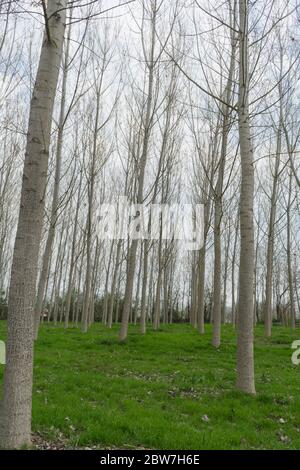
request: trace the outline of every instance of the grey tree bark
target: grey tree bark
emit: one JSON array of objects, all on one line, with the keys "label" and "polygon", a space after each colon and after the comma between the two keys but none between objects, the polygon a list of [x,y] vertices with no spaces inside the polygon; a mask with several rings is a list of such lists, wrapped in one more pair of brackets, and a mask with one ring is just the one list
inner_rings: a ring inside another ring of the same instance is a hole
[{"label": "grey tree bark", "polygon": [[[220,158],[217,182],[214,197],[215,201],[214,210],[214,277],[213,318],[213,330],[212,345],[217,348],[220,346],[221,338],[221,265],[222,261],[221,256],[221,233],[222,211],[223,185],[225,167],[226,161],[227,147],[230,125],[230,110],[229,105],[224,104],[222,107],[223,120],[222,118],[222,135],[221,154]],[[235,62],[236,40],[233,34],[232,35],[231,43],[232,50],[228,77],[224,94],[224,101],[229,104],[231,100]]]},{"label": "grey tree bark", "polygon": [[[146,110],[144,124],[144,131],[142,151],[138,167],[138,185],[137,204],[143,204],[144,182],[150,136],[152,126],[153,116],[152,106],[153,98],[154,74],[155,64],[154,57],[156,38],[156,27],[157,1],[153,0],[151,7],[152,12],[151,45],[150,56],[147,65],[149,70],[146,103]],[[126,340],[128,331],[128,324],[132,303],[132,298],[134,278],[138,240],[134,239],[131,243],[128,255],[127,276],[122,315],[122,321],[119,335],[119,339],[121,342]]]},{"label": "grey tree bark", "polygon": [[[282,99],[282,87],[280,82],[278,87],[280,100],[279,122],[277,132],[276,155],[271,198],[270,205],[269,223],[268,232],[267,261],[266,286],[266,297],[264,321],[265,327],[265,334],[268,338],[271,336],[272,324],[272,313],[273,305],[272,290],[274,254],[275,228],[276,213],[277,205],[278,183],[280,163],[281,150],[283,110]],[[281,71],[282,69],[282,52],[281,54]]]},{"label": "grey tree bark", "polygon": [[111,287],[110,298],[109,310],[108,315],[108,328],[112,328],[113,318],[113,314],[115,303],[115,295],[118,277],[119,272],[120,268],[120,258],[122,246],[122,239],[119,239],[117,243],[117,248],[116,252],[115,263]]},{"label": "grey tree bark", "polygon": [[74,272],[76,259],[75,261],[75,255],[77,235],[79,213],[81,193],[82,179],[82,170],[81,168],[77,200],[75,212],[75,218],[73,232],[72,241],[71,254],[68,285],[66,299],[65,318],[64,327],[68,329],[69,323],[69,319],[70,309],[71,303],[72,291],[74,284]]},{"label": "grey tree bark", "polygon": [[48,272],[49,270],[51,253],[55,236],[55,230],[57,222],[57,215],[59,203],[59,197],[61,173],[62,147],[63,147],[63,136],[65,124],[65,114],[66,94],[68,71],[69,50],[70,44],[70,28],[69,28],[63,63],[63,71],[61,96],[60,111],[58,127],[57,139],[56,158],[55,167],[54,188],[53,193],[49,228],[43,258],[41,271],[38,285],[36,302],[35,307],[35,338],[37,338],[43,303]]},{"label": "grey tree bark", "polygon": [[250,131],[249,116],[249,67],[248,62],[249,58],[248,29],[248,14],[249,0],[239,0],[239,89],[238,112],[241,164],[241,184],[240,207],[240,233],[241,237],[240,246],[239,289],[237,354],[237,388],[247,393],[255,394],[254,371],[253,328],[253,295],[254,261],[254,237],[253,214],[254,182],[253,153]]},{"label": "grey tree bark", "polygon": [[290,169],[289,180],[288,200],[287,207],[287,226],[286,224],[287,230],[287,260],[288,278],[289,292],[290,314],[290,322],[292,329],[296,328],[295,306],[294,304],[295,300],[294,291],[293,270],[292,261],[292,250],[291,246],[292,240],[291,241],[292,236],[291,231],[291,218],[292,196],[292,178],[293,174]]},{"label": "grey tree bark", "polygon": [[46,25],[30,110],[19,215],[14,251],[9,293],[7,340],[7,361],[4,374],[4,392],[1,410],[0,448],[19,448],[24,445],[29,445],[31,441],[32,376],[33,374],[34,311],[39,251],[45,202],[44,198],[47,174],[52,117],[54,103],[62,54],[63,40],[65,27],[66,5],[66,0],[48,0],[47,9]]},{"label": "grey tree bark", "polygon": [[87,333],[88,328],[90,309],[91,281],[92,283],[92,235],[94,211],[94,195],[96,171],[97,147],[97,140],[99,129],[100,101],[101,93],[101,89],[103,74],[102,74],[99,88],[96,88],[96,106],[93,137],[93,145],[91,161],[89,172],[88,191],[88,210],[86,224],[86,267],[85,290],[82,315],[82,332]]}]

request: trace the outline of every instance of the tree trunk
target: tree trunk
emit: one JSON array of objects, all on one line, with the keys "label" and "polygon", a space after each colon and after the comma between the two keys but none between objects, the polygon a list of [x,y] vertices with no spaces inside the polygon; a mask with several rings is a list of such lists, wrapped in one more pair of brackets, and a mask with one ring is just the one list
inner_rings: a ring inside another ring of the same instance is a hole
[{"label": "tree trunk", "polygon": [[[274,247],[276,213],[278,186],[278,177],[280,162],[281,151],[282,113],[282,100],[280,100],[280,111],[279,124],[277,132],[276,159],[273,180],[272,194],[270,204],[270,209],[268,233],[267,259],[266,288],[266,292],[265,313],[264,318],[265,330],[265,334],[268,338],[271,336],[272,322],[272,315],[273,305],[272,292]],[[279,86],[279,92],[281,95],[281,86]]]},{"label": "tree trunk", "polygon": [[290,312],[290,320],[292,329],[295,329],[296,325],[295,313],[294,298],[294,292],[293,271],[292,260],[291,237],[291,217],[290,212],[291,214],[292,198],[292,171],[290,171],[289,180],[289,193],[288,197],[287,216],[287,257],[288,279],[289,290]]},{"label": "tree trunk", "polygon": [[54,186],[50,219],[50,223],[47,238],[42,264],[35,307],[35,338],[37,338],[40,319],[41,315],[46,283],[50,264],[50,260],[55,234],[55,229],[57,221],[57,216],[58,208],[61,173],[62,147],[63,145],[63,135],[65,123],[65,111],[66,93],[68,70],[69,51],[70,41],[70,29],[69,27],[68,37],[66,43],[66,48],[64,60],[61,97],[59,121],[58,126],[56,156],[55,171]]},{"label": "tree trunk", "polygon": [[[1,412],[0,448],[19,448],[24,445],[30,444],[31,438],[32,380],[33,366],[34,312],[38,266],[38,260],[45,201],[45,191],[48,167],[48,162],[53,108],[61,60],[65,25],[66,0],[48,0],[47,13],[49,20],[46,19],[49,37],[45,31],[36,79],[31,102],[25,158],[24,165],[19,218],[15,243],[9,293],[8,311],[7,356],[7,361],[4,374],[4,393]],[[54,13],[59,9],[59,13]]]},{"label": "tree trunk", "polygon": [[156,285],[156,291],[154,309],[154,315],[153,328],[154,330],[158,330],[160,326],[161,303],[161,287],[162,265],[162,220],[160,220],[160,234],[158,250],[158,275]]},{"label": "tree trunk", "polygon": [[103,308],[102,321],[103,324],[106,325],[108,320],[108,288],[110,275],[111,267],[111,263],[113,252],[114,243],[112,240],[111,243],[109,258],[106,273],[106,279],[105,283]]},{"label": "tree trunk", "polygon": [[[151,51],[148,65],[149,71],[148,86],[146,104],[146,108],[143,143],[142,154],[138,166],[138,185],[137,204],[143,204],[144,183],[145,173],[147,161],[150,136],[153,118],[152,104],[153,98],[154,74],[155,63],[154,58],[156,34],[156,6],[156,0],[152,4],[151,33]],[[128,331],[128,324],[132,303],[132,297],[135,269],[137,248],[138,240],[134,239],[131,243],[128,256],[128,261],[127,276],[122,315],[122,321],[119,336],[119,340],[122,341],[126,340]]]},{"label": "tree trunk", "polygon": [[249,113],[249,80],[248,57],[248,0],[239,0],[239,91],[238,116],[241,162],[241,185],[240,208],[240,232],[241,236],[240,247],[239,290],[237,356],[237,388],[247,393],[255,394],[254,371],[253,330],[253,286],[254,264],[254,237],[253,214],[254,182],[253,153],[250,134]]},{"label": "tree trunk", "polygon": [[224,269],[223,290],[223,297],[222,306],[221,319],[223,324],[226,323],[226,318],[227,290],[227,279],[228,273],[229,255],[230,235],[228,233],[227,237],[224,256],[225,260],[224,263],[225,264]]},{"label": "tree trunk", "polygon": [[232,47],[229,74],[224,94],[225,98],[225,103],[229,103],[223,105],[222,139],[221,152],[217,182],[215,190],[214,224],[214,262],[213,313],[213,330],[212,345],[217,348],[220,346],[221,338],[221,266],[222,262],[221,251],[221,233],[222,211],[223,187],[224,174],[226,161],[227,145],[229,133],[230,117],[230,111],[229,104],[231,100],[232,90],[232,79],[234,74],[235,62],[236,41],[232,34]]},{"label": "tree trunk", "polygon": [[147,292],[148,274],[148,267],[149,243],[147,239],[143,242],[144,251],[143,255],[143,279],[142,284],[141,305],[140,331],[142,335],[146,333],[146,315],[147,305],[146,296]]},{"label": "tree trunk", "polygon": [[91,257],[92,253],[92,236],[94,204],[95,174],[95,169],[97,153],[97,137],[99,130],[100,98],[101,89],[96,91],[96,112],[94,126],[93,142],[92,159],[90,171],[90,180],[88,184],[88,211],[86,225],[86,267],[85,290],[82,315],[82,332],[86,333],[88,329],[88,325],[90,309],[91,282],[92,280],[92,261]]},{"label": "tree trunk", "polygon": [[115,265],[112,282],[111,289],[110,302],[108,318],[108,328],[112,328],[113,316],[114,307],[115,299],[115,294],[118,276],[119,271],[120,267],[119,265],[120,263],[120,257],[122,245],[122,239],[119,239],[117,245],[117,250],[116,254]]},{"label": "tree trunk", "polygon": [[80,176],[80,180],[79,184],[77,202],[76,204],[75,217],[73,233],[72,242],[71,254],[68,285],[66,299],[65,319],[64,328],[68,328],[69,324],[69,320],[71,301],[73,285],[74,272],[75,266],[75,254],[77,235],[78,221],[80,202],[81,195],[82,175],[82,170]]},{"label": "tree trunk", "polygon": [[236,312],[235,291],[235,273],[236,253],[237,243],[238,237],[238,233],[239,219],[237,216],[237,223],[235,229],[235,235],[234,240],[233,253],[231,267],[231,274],[232,278],[231,280],[232,300],[232,306],[231,319],[232,325],[236,326]]}]

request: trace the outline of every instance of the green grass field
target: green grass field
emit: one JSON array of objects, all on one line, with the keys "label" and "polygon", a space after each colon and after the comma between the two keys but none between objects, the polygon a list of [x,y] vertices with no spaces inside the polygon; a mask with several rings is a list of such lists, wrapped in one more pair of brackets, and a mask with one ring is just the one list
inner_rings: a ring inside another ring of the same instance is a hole
[{"label": "green grass field", "polygon": [[[144,337],[139,336],[138,327],[131,327],[127,344],[118,344],[116,326],[111,331],[96,323],[86,335],[74,328],[65,331],[62,327],[43,326],[36,347],[34,377],[33,416],[33,432],[46,441],[61,442],[68,448],[80,447],[113,448],[186,449],[300,449],[300,368],[291,364],[291,344],[294,339],[300,339],[300,332],[276,326],[272,339],[264,339],[262,327],[257,327],[255,345],[257,397],[247,396],[235,391],[236,341],[234,330],[230,325],[223,328],[223,344],[217,352],[210,344],[211,327],[207,326],[207,333],[202,337],[189,325],[164,326],[161,331],[155,333],[151,331]],[[5,324],[2,320],[0,324],[0,339],[5,339]],[[0,366],[0,380],[2,384],[3,366]]]}]

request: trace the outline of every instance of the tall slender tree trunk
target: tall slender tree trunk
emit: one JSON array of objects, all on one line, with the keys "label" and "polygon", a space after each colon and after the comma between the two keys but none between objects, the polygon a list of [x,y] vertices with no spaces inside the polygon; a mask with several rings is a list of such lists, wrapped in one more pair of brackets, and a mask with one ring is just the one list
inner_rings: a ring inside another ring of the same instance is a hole
[{"label": "tall slender tree trunk", "polygon": [[236,326],[236,316],[235,287],[235,270],[237,245],[238,237],[238,233],[239,219],[237,216],[237,221],[235,229],[235,235],[234,240],[233,253],[231,267],[231,275],[232,279],[231,280],[232,300],[232,306],[231,319],[232,325]]},{"label": "tall slender tree trunk", "polygon": [[51,319],[52,317],[52,308],[54,312],[54,307],[56,303],[56,299],[57,281],[59,274],[59,268],[62,249],[63,239],[64,228],[63,226],[61,232],[59,242],[57,254],[55,263],[55,267],[52,286],[52,290],[50,299],[50,303]]},{"label": "tall slender tree trunk", "polygon": [[[169,273],[169,269],[168,260],[165,260],[164,265],[163,286],[163,311],[164,323],[168,325],[168,316],[170,301],[170,292]],[[197,288],[197,284],[196,282],[195,291]],[[165,253],[167,249],[167,247],[166,246],[165,249]],[[196,320],[196,327],[197,325],[197,318]],[[167,245],[167,243],[164,244]]]},{"label": "tall slender tree trunk", "polygon": [[142,254],[142,243],[141,246],[141,257],[139,262],[139,266],[137,282],[135,299],[134,306],[134,318],[133,320],[135,325],[137,322],[137,316],[139,307],[140,291],[141,278],[142,268],[142,260],[141,262]]},{"label": "tall slender tree trunk", "polygon": [[50,223],[46,243],[45,250],[43,256],[42,266],[38,285],[37,296],[35,307],[35,337],[37,338],[38,334],[39,324],[41,315],[46,283],[50,264],[50,260],[55,234],[55,230],[57,221],[57,217],[59,198],[61,171],[62,150],[63,144],[63,136],[65,124],[65,114],[66,92],[68,72],[69,49],[70,45],[70,28],[69,26],[68,37],[66,43],[66,47],[63,66],[62,88],[61,93],[60,113],[58,127],[57,141],[56,156],[55,171],[54,186],[50,219]]},{"label": "tall slender tree trunk", "polygon": [[[213,302],[213,330],[212,345],[217,348],[220,346],[221,336],[221,231],[220,229],[222,214],[221,200],[219,196],[215,202],[214,223],[214,279]],[[218,181],[217,186],[220,186],[220,181]],[[220,170],[218,179],[220,179]],[[223,181],[223,175],[222,178]]]},{"label": "tall slender tree trunk", "polygon": [[199,250],[199,263],[198,286],[198,330],[201,335],[205,333],[204,309],[205,305],[205,285],[206,251],[206,237],[205,235],[203,247]]},{"label": "tall slender tree trunk", "polygon": [[66,0],[48,0],[47,9],[47,27],[44,35],[37,74],[31,102],[28,129],[19,215],[13,258],[9,292],[8,311],[8,325],[6,351],[7,361],[4,374],[4,392],[1,410],[0,425],[0,448],[19,448],[23,445],[30,444],[31,438],[32,380],[33,372],[34,310],[39,252],[45,201],[45,191],[47,175],[52,116],[61,60],[65,25]]},{"label": "tall slender tree trunk", "polygon": [[288,196],[287,217],[287,261],[288,277],[290,309],[290,320],[292,329],[295,329],[296,325],[295,311],[294,298],[294,293],[293,270],[292,260],[291,237],[291,217],[292,195],[292,175],[293,177],[292,171],[290,171],[289,180],[289,192]]},{"label": "tall slender tree trunk", "polygon": [[110,275],[111,269],[111,263],[113,252],[114,243],[111,240],[111,244],[109,257],[107,269],[106,273],[106,277],[104,293],[103,312],[102,318],[102,322],[105,326],[106,325],[108,320],[108,288]]},{"label": "tall slender tree trunk", "polygon": [[[276,156],[271,198],[270,205],[270,209],[268,233],[267,259],[266,286],[266,296],[264,320],[265,330],[265,334],[267,337],[271,337],[272,323],[272,314],[273,308],[272,289],[273,273],[274,251],[275,225],[277,202],[279,167],[280,167],[281,147],[282,121],[283,118],[282,113],[282,99],[280,99],[280,108],[279,124],[277,134]],[[280,98],[282,92],[280,84],[279,87]]]},{"label": "tall slender tree trunk", "polygon": [[[60,301],[60,297],[62,280],[64,263],[65,258],[66,254],[66,248],[68,236],[68,232],[66,229],[66,235],[61,247],[61,251],[59,263],[58,278],[58,279],[55,292],[54,307],[54,323],[56,326],[58,318],[58,313],[61,313],[62,306],[62,302],[61,303]],[[61,314],[59,320],[61,321]],[[61,299],[61,301],[63,301],[63,299]]]},{"label": "tall slender tree trunk", "polygon": [[117,300],[115,312],[115,323],[118,323],[119,319],[119,315],[120,301],[120,294],[121,276],[121,270],[120,268],[118,279],[116,292],[117,296]]},{"label": "tall slender tree trunk", "polygon": [[99,123],[100,105],[101,87],[97,90],[96,103],[96,110],[94,126],[93,143],[92,158],[90,172],[90,180],[88,186],[88,211],[86,225],[86,270],[85,289],[82,314],[82,330],[85,334],[88,329],[91,290],[92,274],[92,236],[93,220],[94,202],[95,176],[95,171],[97,152],[97,139]]},{"label": "tall slender tree trunk", "polygon": [[[294,287],[295,295],[297,303],[298,312],[300,315],[300,299],[298,289],[297,273],[296,270],[296,261],[295,259],[294,269],[294,273],[293,277],[294,281]],[[296,319],[296,312],[295,314],[295,321]]]},{"label": "tall slender tree trunk", "polygon": [[191,316],[190,321],[191,325],[195,328],[197,328],[198,321],[197,314],[197,302],[198,298],[197,293],[198,280],[197,263],[195,253],[193,253],[194,257],[193,256],[192,267],[191,289]]},{"label": "tall slender tree trunk", "polygon": [[[144,184],[144,180],[148,154],[148,150],[151,131],[153,118],[152,106],[153,98],[154,74],[155,63],[154,59],[156,32],[156,0],[154,0],[152,8],[151,48],[150,56],[148,65],[149,71],[147,96],[146,105],[146,110],[144,126],[144,130],[142,154],[138,166],[138,185],[137,204],[143,204]],[[119,339],[121,342],[126,340],[128,332],[128,323],[132,305],[132,298],[134,278],[136,262],[136,256],[138,243],[138,239],[133,239],[129,249],[127,271],[127,275],[122,316],[122,321],[119,335]]]},{"label": "tall slender tree trunk", "polygon": [[[199,251],[199,262],[198,285],[198,291],[197,295],[198,299],[197,303],[198,311],[197,318],[198,316],[198,330],[200,334],[205,334],[205,284],[206,262],[206,249],[208,232],[210,227],[211,210],[211,206],[213,197],[213,185],[209,183],[209,189],[206,187],[204,188],[203,192],[205,196],[204,211],[204,234],[203,245]],[[209,181],[213,181],[213,177],[215,170],[215,163],[217,148],[218,141],[216,132],[214,136],[213,141],[210,147],[211,162],[210,175],[206,180],[206,185],[208,185]]]},{"label": "tall slender tree trunk", "polygon": [[238,334],[237,347],[237,388],[247,393],[255,394],[254,369],[253,332],[253,288],[254,266],[254,237],[253,214],[254,184],[253,152],[251,141],[249,117],[249,75],[248,56],[249,52],[248,35],[248,0],[239,0],[239,91],[238,116],[241,162],[241,185],[240,208],[240,232],[241,236],[239,278]]},{"label": "tall slender tree trunk", "polygon": [[99,238],[97,236],[96,241],[95,256],[93,266],[92,284],[91,287],[90,309],[89,322],[89,328],[95,320],[95,298],[97,287],[96,288],[97,283],[100,259],[101,245],[99,241]]},{"label": "tall slender tree trunk", "polygon": [[222,306],[221,317],[222,323],[226,323],[226,314],[227,294],[227,281],[228,273],[229,257],[229,253],[230,237],[228,233],[227,237],[224,256],[225,260],[224,261],[224,269],[223,290],[223,297]]},{"label": "tall slender tree trunk", "polygon": [[64,327],[68,329],[69,323],[69,319],[71,302],[72,292],[74,281],[73,283],[75,264],[75,255],[77,235],[79,212],[81,194],[82,176],[82,172],[81,170],[79,184],[77,201],[76,205],[75,216],[74,226],[72,240],[71,256],[70,263],[69,276],[67,292],[66,297],[65,320]]},{"label": "tall slender tree trunk", "polygon": [[158,250],[158,273],[156,285],[155,303],[154,306],[154,315],[153,328],[154,330],[158,330],[160,326],[161,302],[161,289],[162,267],[162,220],[160,220],[160,234]]},{"label": "tall slender tree trunk", "polygon": [[236,41],[234,36],[232,34],[232,46],[229,74],[224,94],[225,98],[225,103],[222,112],[223,116],[222,129],[222,137],[221,152],[217,182],[215,190],[214,224],[214,272],[213,303],[213,330],[212,345],[217,348],[220,346],[221,338],[221,310],[222,306],[221,299],[221,279],[222,269],[221,232],[222,212],[223,184],[226,160],[228,136],[229,136],[230,118],[230,111],[229,104],[231,100],[233,78],[235,66],[235,59]]},{"label": "tall slender tree trunk", "polygon": [[120,268],[120,257],[122,245],[122,239],[119,239],[117,243],[117,247],[115,263],[111,288],[110,303],[109,307],[108,320],[108,328],[112,328],[113,316],[114,307],[115,301],[115,294],[118,276],[118,275]]},{"label": "tall slender tree trunk", "polygon": [[143,249],[144,247],[143,256],[143,277],[142,284],[141,305],[140,331],[142,335],[146,333],[146,321],[147,301],[146,296],[147,292],[148,274],[148,268],[149,242],[146,238],[143,243]]},{"label": "tall slender tree trunk", "polygon": [[146,317],[146,323],[148,318],[149,319],[152,321],[153,311],[153,287],[154,267],[154,262],[151,263],[149,282],[149,288],[148,303]]},{"label": "tall slender tree trunk", "polygon": [[85,250],[85,246],[86,240],[85,242],[85,237],[83,237],[82,250],[81,260],[80,261],[78,275],[77,294],[77,299],[75,317],[75,323],[77,327],[78,325],[80,313],[80,310],[82,306],[81,287],[81,281],[82,277],[81,275],[83,271],[84,260]]},{"label": "tall slender tree trunk", "polygon": [[253,297],[254,301],[253,310],[253,324],[255,327],[256,323],[257,315],[258,291],[258,273],[257,275],[258,269],[258,260],[259,246],[260,234],[259,225],[258,228],[256,236],[256,241],[254,259],[254,272],[253,293]]}]

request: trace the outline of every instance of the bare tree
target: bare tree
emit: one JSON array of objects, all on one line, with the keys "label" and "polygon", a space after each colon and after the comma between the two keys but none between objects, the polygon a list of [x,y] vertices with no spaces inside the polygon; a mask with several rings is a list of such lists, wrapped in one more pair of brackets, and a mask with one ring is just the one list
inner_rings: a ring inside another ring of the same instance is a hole
[{"label": "bare tree", "polygon": [[63,0],[49,0],[45,17],[45,32],[36,79],[31,102],[25,158],[19,217],[10,282],[9,297],[7,349],[7,362],[4,375],[4,393],[1,411],[1,431],[0,446],[6,448],[17,448],[30,443],[31,437],[31,408],[34,328],[33,315],[35,299],[39,249],[44,209],[44,200],[48,161],[52,115],[62,53],[64,31],[65,27],[65,11],[56,12],[67,3]]}]

